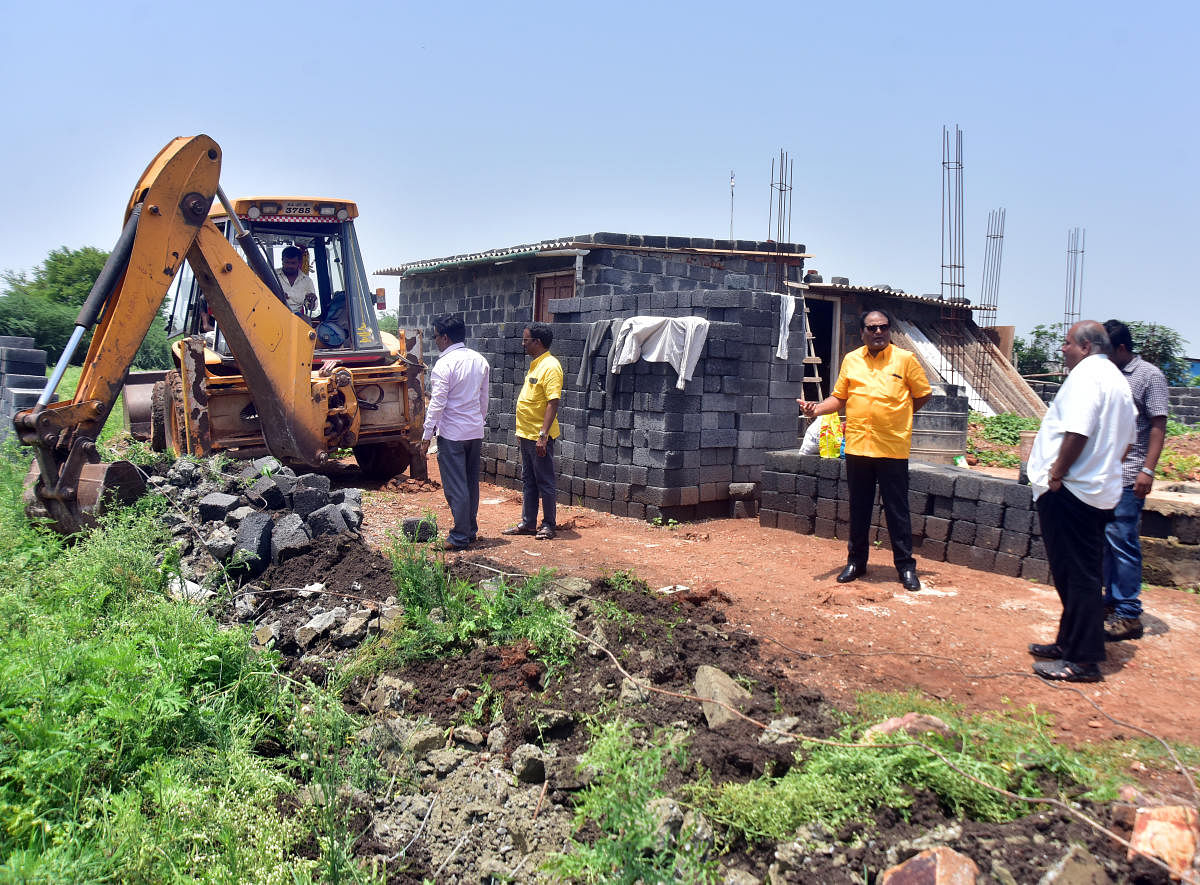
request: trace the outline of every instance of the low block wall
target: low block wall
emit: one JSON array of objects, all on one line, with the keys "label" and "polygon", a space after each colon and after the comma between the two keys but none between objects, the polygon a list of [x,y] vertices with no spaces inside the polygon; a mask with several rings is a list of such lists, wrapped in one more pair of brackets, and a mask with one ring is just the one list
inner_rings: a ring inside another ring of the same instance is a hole
[{"label": "low block wall", "polygon": [[[981,570],[1046,583],[1049,579],[1049,569],[1030,488],[1015,481],[982,476],[967,469],[910,462],[910,511],[912,516],[914,552],[918,559],[945,561]],[[768,452],[761,476],[760,525],[830,538],[848,539],[849,508],[844,461],[800,454],[795,450]],[[871,539],[890,544],[882,508],[877,505],[873,514]]]}]

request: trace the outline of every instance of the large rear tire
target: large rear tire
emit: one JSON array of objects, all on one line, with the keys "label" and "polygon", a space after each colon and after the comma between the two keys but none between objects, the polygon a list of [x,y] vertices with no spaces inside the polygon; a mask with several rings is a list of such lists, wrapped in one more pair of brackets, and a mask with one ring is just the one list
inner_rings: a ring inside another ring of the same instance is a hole
[{"label": "large rear tire", "polygon": [[353,451],[360,468],[369,479],[387,480],[405,472],[411,464],[411,455],[402,443],[376,443],[355,446]]}]

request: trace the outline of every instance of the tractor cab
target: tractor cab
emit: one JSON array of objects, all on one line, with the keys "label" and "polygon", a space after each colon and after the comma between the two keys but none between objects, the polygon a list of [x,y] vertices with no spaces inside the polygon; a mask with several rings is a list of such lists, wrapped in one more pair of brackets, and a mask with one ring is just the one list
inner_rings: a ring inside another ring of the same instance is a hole
[{"label": "tractor cab", "polygon": [[[314,365],[332,359],[348,365],[372,364],[394,360],[395,344],[380,333],[376,312],[383,309],[381,294],[371,293],[353,222],[359,213],[355,202],[316,198],[255,197],[233,201],[233,208],[242,226],[250,232],[270,266],[278,272],[284,265],[284,251],[293,246],[302,252],[299,273],[308,278],[316,295],[315,304],[299,313],[316,331]],[[225,361],[233,362],[228,347],[187,264],[180,275],[167,325],[168,335],[204,335],[210,349]],[[208,216],[244,259],[235,237],[234,225],[219,203]]]}]

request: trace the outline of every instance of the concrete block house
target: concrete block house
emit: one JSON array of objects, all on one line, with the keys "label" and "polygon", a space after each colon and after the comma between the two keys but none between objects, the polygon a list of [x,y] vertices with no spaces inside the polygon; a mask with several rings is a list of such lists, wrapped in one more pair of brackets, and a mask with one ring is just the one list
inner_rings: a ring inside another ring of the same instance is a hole
[{"label": "concrete block house", "polygon": [[[859,345],[858,316],[862,309],[883,306],[904,323],[895,340],[918,353],[935,383],[957,378],[937,348],[948,331],[960,360],[999,360],[993,373],[1005,383],[991,385],[995,408],[1027,413],[1042,406],[971,320],[968,308],[948,312],[945,303],[884,288],[802,283],[807,255],[802,244],[598,233],[398,265],[376,273],[399,276],[399,328],[428,334],[432,317],[443,312],[461,312],[469,328],[468,344],[485,355],[492,367],[491,407],[484,445],[484,474],[500,484],[519,485],[519,458],[513,433],[515,401],[527,362],[520,343],[522,329],[532,321],[548,322],[556,333],[552,350],[564,365],[566,387],[560,409],[559,500],[643,519],[687,519],[731,513],[754,516],[758,506],[745,484],[758,484],[770,451],[795,449],[800,428],[795,398],[827,395],[843,353]],[[637,317],[692,318],[706,333],[689,380],[669,363],[638,360],[611,373],[614,320]],[[793,298],[803,294],[817,362],[806,363],[805,312]],[[947,400],[959,413],[964,443],[966,401],[951,384]],[[958,443],[939,441],[932,456],[941,458]]]}]

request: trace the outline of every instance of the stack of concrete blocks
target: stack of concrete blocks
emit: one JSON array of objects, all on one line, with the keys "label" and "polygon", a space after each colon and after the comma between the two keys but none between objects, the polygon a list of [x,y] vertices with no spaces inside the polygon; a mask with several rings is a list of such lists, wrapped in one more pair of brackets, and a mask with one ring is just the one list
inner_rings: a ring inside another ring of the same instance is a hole
[{"label": "stack of concrete blocks", "polygon": [[[592,375],[584,390],[576,382],[590,323],[555,321],[552,351],[563,364],[566,382],[559,413],[558,480],[559,501],[641,519],[692,519],[708,516],[753,515],[752,503],[731,500],[729,484],[758,482],[768,450],[796,444],[797,432],[796,398],[801,395],[803,323],[797,316],[789,330],[790,359],[778,360],[774,355],[778,324],[778,297],[764,292],[689,292],[685,313],[709,318],[708,336],[691,380],[678,390],[676,370],[668,364],[637,361],[612,376],[608,371],[610,336],[591,358]],[[521,345],[522,323],[476,326],[469,343],[484,353],[492,367],[491,402],[483,454],[483,472],[502,484],[520,485],[520,454],[514,434],[515,405],[528,363]]]},{"label": "stack of concrete blocks", "polygon": [[[1046,583],[1049,579],[1049,569],[1030,487],[1010,480],[991,477],[960,468],[911,462],[909,499],[915,554],[919,560],[945,561],[984,571]],[[768,453],[761,477],[760,525],[842,540],[848,539],[849,509],[844,460],[800,455],[794,450]],[[871,540],[890,550],[890,541],[883,512],[877,500],[873,513]]]},{"label": "stack of concrete blocks", "polygon": [[7,439],[13,432],[12,418],[15,414],[35,405],[45,386],[46,380],[46,352],[34,348],[34,341],[31,337],[11,336],[0,336],[0,441]]},{"label": "stack of concrete blocks", "polygon": [[[1200,425],[1200,387],[1173,386],[1168,389],[1170,416],[1181,423],[1191,426]],[[1031,381],[1030,385],[1037,395],[1047,404],[1051,403],[1062,385],[1057,383]]]}]

